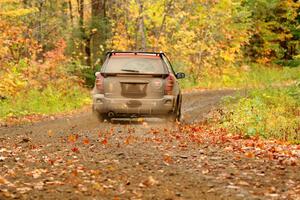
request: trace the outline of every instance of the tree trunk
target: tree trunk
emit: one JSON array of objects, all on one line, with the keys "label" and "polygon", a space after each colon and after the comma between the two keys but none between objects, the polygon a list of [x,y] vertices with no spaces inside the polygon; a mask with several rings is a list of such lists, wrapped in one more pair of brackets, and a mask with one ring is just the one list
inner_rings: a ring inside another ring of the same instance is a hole
[{"label": "tree trunk", "polygon": [[173,0],[170,0],[165,7],[164,12],[163,19],[159,29],[156,36],[155,46],[154,48],[156,52],[157,50],[158,47],[161,34],[164,32],[166,20],[168,15],[169,15],[171,11],[171,7],[173,3]]},{"label": "tree trunk", "polygon": [[73,8],[71,0],[68,1],[69,13],[71,24],[72,28],[74,24],[73,25],[74,21],[73,10]]},{"label": "tree trunk", "polygon": [[77,0],[78,6],[79,22],[79,26],[81,31],[85,30],[84,29],[84,0]]},{"label": "tree trunk", "polygon": [[86,65],[91,66],[91,51],[90,46],[91,44],[90,40],[91,40],[89,36],[87,36],[86,31],[84,25],[84,0],[77,0],[78,5],[79,23],[79,27],[81,38],[84,42],[85,45],[81,45],[81,51],[83,51],[85,56],[84,55],[85,62],[86,60]]},{"label": "tree trunk", "polygon": [[85,40],[84,39],[86,45],[85,46],[86,62],[86,63],[88,66],[92,66],[91,57],[91,39],[90,37],[86,37]]},{"label": "tree trunk", "polygon": [[[107,0],[91,0],[92,6],[91,5],[92,25],[92,29],[96,29],[95,30],[91,35],[90,34],[92,55],[91,59],[94,63],[97,60],[102,59],[103,51],[104,50],[105,52],[106,48],[106,44],[108,31],[107,30],[106,12],[106,8]],[[100,45],[101,46],[103,47],[101,49]]]},{"label": "tree trunk", "polygon": [[[133,49],[134,47],[133,43],[129,42],[133,39],[129,31],[129,24],[131,23],[130,12],[130,8],[127,7],[129,6],[125,6],[124,8],[125,12],[125,25],[127,40],[126,39],[127,47],[127,48],[130,47],[130,49]],[[129,2],[125,1],[127,5],[127,2],[129,5]]]},{"label": "tree trunk", "polygon": [[92,16],[95,17],[95,16],[106,17],[106,0],[92,0]]},{"label": "tree trunk", "polygon": [[42,50],[42,51],[38,53],[37,57],[39,58],[37,59],[43,59],[44,48],[43,43],[44,45],[43,40],[43,27],[42,23],[43,15],[44,5],[44,1],[40,1],[42,0],[38,1],[38,14],[39,18],[37,30],[38,30],[37,36],[37,40],[39,44],[40,46],[41,44]]},{"label": "tree trunk", "polygon": [[280,42],[280,46],[284,49],[284,54],[283,58],[284,60],[288,60],[292,59],[292,57],[291,52],[289,47],[288,42],[289,41],[285,40]]},{"label": "tree trunk", "polygon": [[138,50],[140,50],[145,51],[146,47],[146,38],[145,34],[144,19],[144,13],[143,15],[144,7],[143,2],[141,0],[137,0],[137,1],[139,8],[139,17],[137,22],[138,24],[138,31],[137,42],[136,46]]},{"label": "tree trunk", "polygon": [[26,9],[27,8],[31,6],[29,2],[29,0],[23,0],[23,5]]}]

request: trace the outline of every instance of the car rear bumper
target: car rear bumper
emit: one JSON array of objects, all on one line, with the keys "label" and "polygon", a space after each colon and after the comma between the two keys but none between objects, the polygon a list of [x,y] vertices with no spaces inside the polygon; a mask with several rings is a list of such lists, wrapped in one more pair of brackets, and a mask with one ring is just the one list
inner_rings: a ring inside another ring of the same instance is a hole
[{"label": "car rear bumper", "polygon": [[169,95],[165,95],[162,99],[138,99],[116,98],[108,98],[101,94],[94,94],[93,97],[93,105],[94,109],[100,113],[107,113],[112,112],[117,115],[127,114],[128,115],[162,115],[167,114],[173,111],[175,102],[174,100],[174,96]]}]

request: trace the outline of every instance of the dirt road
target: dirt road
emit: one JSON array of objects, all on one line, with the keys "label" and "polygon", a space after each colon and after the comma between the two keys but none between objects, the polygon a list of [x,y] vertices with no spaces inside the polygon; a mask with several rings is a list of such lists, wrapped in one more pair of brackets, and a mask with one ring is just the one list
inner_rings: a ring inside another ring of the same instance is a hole
[{"label": "dirt road", "polygon": [[130,122],[98,123],[92,116],[90,110],[71,117],[52,120],[26,125],[0,128],[0,199],[116,199],[205,199],[209,200],[218,199],[299,199],[300,185],[300,165],[287,164],[283,165],[276,160],[246,156],[239,152],[231,151],[228,141],[211,133],[202,126],[192,126],[191,124],[203,120],[208,112],[226,95],[234,95],[233,91],[191,92],[184,95],[183,104],[184,125],[169,124],[163,121]]}]

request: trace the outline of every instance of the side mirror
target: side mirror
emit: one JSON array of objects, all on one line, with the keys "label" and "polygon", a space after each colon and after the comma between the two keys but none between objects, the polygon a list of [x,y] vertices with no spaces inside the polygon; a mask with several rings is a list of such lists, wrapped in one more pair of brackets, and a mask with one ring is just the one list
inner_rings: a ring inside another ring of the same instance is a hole
[{"label": "side mirror", "polygon": [[100,73],[101,72],[95,72],[95,76],[97,77]]},{"label": "side mirror", "polygon": [[177,79],[181,79],[185,78],[185,74],[181,72],[177,73],[176,72],[176,77]]}]

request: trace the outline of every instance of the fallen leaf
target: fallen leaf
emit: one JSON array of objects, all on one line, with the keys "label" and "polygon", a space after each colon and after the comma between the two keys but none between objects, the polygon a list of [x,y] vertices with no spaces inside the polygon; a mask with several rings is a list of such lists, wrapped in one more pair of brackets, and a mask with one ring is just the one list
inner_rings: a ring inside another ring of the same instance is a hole
[{"label": "fallen leaf", "polygon": [[148,187],[156,185],[160,182],[156,180],[151,176],[149,176],[145,181],[139,184],[139,187]]},{"label": "fallen leaf", "polygon": [[133,136],[131,135],[130,135],[125,139],[124,144],[129,145],[131,141],[132,143],[134,140]]},{"label": "fallen leaf", "polygon": [[22,194],[26,193],[32,190],[32,188],[26,187],[20,187],[22,188],[17,188],[16,191]]},{"label": "fallen leaf", "polygon": [[53,137],[54,134],[52,130],[48,130],[48,135],[49,137]]},{"label": "fallen leaf", "polygon": [[76,134],[70,134],[68,137],[68,141],[71,143],[75,143],[77,140],[79,136]]},{"label": "fallen leaf", "polygon": [[76,153],[79,153],[79,149],[77,147],[73,147],[71,150]]},{"label": "fallen leaf", "polygon": [[4,178],[1,176],[0,177],[0,185],[7,184],[10,182],[8,181]]},{"label": "fallen leaf", "polygon": [[95,190],[99,191],[103,191],[105,189],[97,182],[93,184],[92,188]]},{"label": "fallen leaf", "polygon": [[247,186],[251,185],[247,182],[245,181],[240,181],[239,180],[238,185]]},{"label": "fallen leaf", "polygon": [[256,155],[252,152],[246,152],[245,155],[247,158],[254,158],[255,156]]},{"label": "fallen leaf", "polygon": [[90,142],[88,138],[84,138],[83,140],[83,144],[88,145]]},{"label": "fallen leaf", "polygon": [[43,182],[39,182],[34,184],[34,189],[41,190],[43,190],[44,186],[44,183]]},{"label": "fallen leaf", "polygon": [[232,189],[240,189],[240,187],[238,186],[232,185],[228,185],[227,188]]},{"label": "fallen leaf", "polygon": [[174,161],[173,160],[171,156],[167,154],[163,156],[165,157],[163,159],[165,163],[170,164]]},{"label": "fallen leaf", "polygon": [[104,145],[107,145],[108,142],[107,138],[104,138],[101,143]]},{"label": "fallen leaf", "polygon": [[226,146],[224,150],[229,151],[233,151],[233,147],[231,146],[227,146],[227,148]]},{"label": "fallen leaf", "polygon": [[7,157],[0,156],[0,162],[5,160],[6,158]]}]

